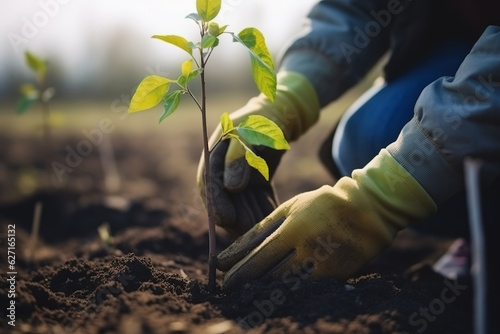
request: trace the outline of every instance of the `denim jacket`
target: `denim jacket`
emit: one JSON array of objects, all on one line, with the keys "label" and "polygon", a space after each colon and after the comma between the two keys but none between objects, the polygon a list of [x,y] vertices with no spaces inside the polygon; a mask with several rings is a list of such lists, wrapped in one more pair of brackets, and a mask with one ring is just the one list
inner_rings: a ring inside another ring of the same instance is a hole
[{"label": "denim jacket", "polygon": [[[484,30],[465,59],[454,77],[442,77],[424,89],[416,103],[414,117],[402,130],[397,141],[388,146],[389,152],[427,191],[437,203],[443,202],[463,187],[463,161],[466,156],[481,158],[485,162],[486,180],[500,177],[500,26],[491,25]],[[310,13],[304,30],[286,49],[282,56],[280,69],[298,72],[307,77],[314,86],[322,106],[332,102],[361,79],[388,50],[392,50],[392,57],[398,56],[393,73],[401,69],[406,58],[410,64],[419,57],[412,58],[412,46],[416,53],[423,46],[417,42],[431,29],[447,26],[450,32],[456,28],[436,19],[432,25],[417,19],[415,24],[405,25],[409,16],[422,17],[414,10],[429,10],[421,6],[410,8],[419,1],[377,0],[325,0],[317,4]],[[438,42],[442,36],[437,32],[433,42]],[[414,11],[408,16],[404,11],[409,9]],[[410,40],[404,38],[404,33],[410,34]],[[407,30],[403,31],[396,30],[402,26]]]}]

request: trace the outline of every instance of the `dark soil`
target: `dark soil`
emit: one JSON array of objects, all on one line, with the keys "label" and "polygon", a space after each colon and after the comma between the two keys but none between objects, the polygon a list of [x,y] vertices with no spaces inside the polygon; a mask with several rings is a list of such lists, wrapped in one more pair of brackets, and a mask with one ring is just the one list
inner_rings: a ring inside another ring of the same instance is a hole
[{"label": "dark soil", "polygon": [[[6,308],[11,300],[8,296],[9,284],[5,278],[0,281],[1,332],[20,333],[270,333],[472,333],[472,283],[450,281],[434,273],[430,266],[450,245],[451,240],[440,239],[407,231],[401,232],[392,247],[377,258],[357,277],[346,282],[330,279],[311,281],[299,277],[291,283],[270,280],[254,282],[228,294],[220,290],[224,273],[218,272],[218,290],[214,293],[207,293],[207,236],[204,216],[190,188],[194,174],[180,176],[163,172],[173,161],[162,164],[156,150],[145,144],[136,146],[134,139],[117,138],[114,143],[122,181],[121,193],[110,195],[103,190],[101,169],[97,154],[88,156],[64,185],[50,191],[23,192],[17,180],[22,179],[26,166],[34,166],[39,172],[42,168],[37,138],[4,138],[0,139],[0,221],[2,250],[0,254],[2,274],[7,271],[6,237],[8,224],[15,224],[16,238],[15,289],[15,328],[7,324]],[[43,202],[40,236],[33,257],[27,258],[35,202]],[[108,222],[113,240],[105,244],[98,238],[97,229],[103,222]],[[224,249],[233,239],[219,230],[219,249]],[[195,166],[199,150],[193,143],[188,157]],[[60,138],[65,145],[76,145],[77,139]],[[22,160],[16,150],[25,150],[26,159]],[[64,151],[57,152],[60,161],[64,161]],[[143,142],[154,142],[154,138],[142,138]]]}]

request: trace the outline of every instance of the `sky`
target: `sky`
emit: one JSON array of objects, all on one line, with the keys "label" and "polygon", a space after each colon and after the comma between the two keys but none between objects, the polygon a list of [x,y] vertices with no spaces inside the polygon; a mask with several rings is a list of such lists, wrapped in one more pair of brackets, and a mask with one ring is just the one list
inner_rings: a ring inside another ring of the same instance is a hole
[{"label": "sky", "polygon": [[[50,60],[54,71],[63,77],[67,86],[104,87],[111,83],[103,76],[107,69],[118,80],[136,76],[142,77],[149,72],[168,73],[172,71],[165,63],[180,63],[185,57],[180,50],[167,49],[163,42],[149,38],[155,34],[178,34],[192,40],[197,37],[197,29],[193,21],[184,19],[187,14],[195,11],[196,0],[24,0],[20,1],[0,0],[0,58],[0,96],[7,91],[14,79],[20,76],[28,78],[30,74],[24,63],[22,53],[27,50]],[[306,13],[318,0],[222,0],[222,10],[216,20],[219,24],[229,24],[229,31],[237,32],[248,26],[254,26],[263,32],[271,52],[274,56],[300,28]],[[224,48],[217,57],[219,64],[228,64],[229,60],[237,62],[243,54],[232,46]],[[229,39],[225,44],[231,44]]]}]

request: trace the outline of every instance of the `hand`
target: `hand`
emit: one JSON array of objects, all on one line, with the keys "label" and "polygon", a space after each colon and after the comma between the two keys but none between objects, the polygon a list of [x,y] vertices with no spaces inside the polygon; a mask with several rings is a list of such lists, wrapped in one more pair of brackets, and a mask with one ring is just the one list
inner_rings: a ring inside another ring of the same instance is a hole
[{"label": "hand", "polygon": [[[234,234],[241,235],[274,210],[278,204],[271,184],[262,177],[258,172],[248,165],[245,159],[245,152],[241,145],[234,140],[220,142],[214,147],[221,135],[220,125],[211,137],[209,146],[213,148],[210,162],[211,176],[214,181],[212,188],[215,210],[217,217],[217,224]],[[242,108],[230,115],[233,123],[237,125],[250,115],[262,115],[272,120],[280,127],[288,141],[294,140],[309,128],[318,119],[319,105],[315,92],[308,80],[300,74],[287,72],[278,74],[278,82],[276,100],[272,102],[262,94],[258,97],[252,99]],[[261,147],[253,147],[254,151],[268,163],[271,180],[284,152]],[[198,170],[197,181],[203,199],[205,190],[204,177],[204,165],[202,156]]]},{"label": "hand", "polygon": [[398,164],[386,150],[382,150],[365,168],[353,172],[352,178],[346,177],[340,179],[334,187],[324,186],[317,190],[301,194],[282,204],[266,218],[238,239],[218,256],[218,266],[220,270],[228,271],[224,282],[224,289],[231,289],[250,281],[269,275],[280,277],[286,282],[293,282],[295,276],[302,278],[327,276],[343,279],[350,277],[379,253],[390,245],[397,232],[411,223],[424,219],[436,211],[436,205],[426,192],[403,167]]},{"label": "hand", "polygon": [[[271,182],[265,180],[263,176],[256,170],[248,165],[244,157],[239,158],[227,165],[225,161],[230,141],[226,140],[217,144],[211,155],[210,165],[212,177],[212,190],[215,213],[218,218],[218,224],[232,234],[238,236],[243,234],[258,222],[262,220],[279,205]],[[270,172],[269,176],[271,180],[283,153],[278,151],[267,148],[261,150],[253,148],[259,155],[266,160]],[[245,184],[237,186],[237,182]]]}]

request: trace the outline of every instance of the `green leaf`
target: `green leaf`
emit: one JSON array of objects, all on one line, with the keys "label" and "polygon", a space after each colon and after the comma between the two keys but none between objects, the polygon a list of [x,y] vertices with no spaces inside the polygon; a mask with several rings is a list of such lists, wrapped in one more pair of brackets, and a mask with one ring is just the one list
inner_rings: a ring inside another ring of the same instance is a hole
[{"label": "green leaf", "polygon": [[221,116],[221,124],[223,132],[223,136],[224,135],[234,130],[235,128],[233,122],[227,113],[223,113]]},{"label": "green leaf", "polygon": [[209,48],[213,46],[217,39],[216,37],[209,35],[205,35],[202,40],[201,45],[202,48]]},{"label": "green leaf", "polygon": [[245,157],[248,164],[252,167],[258,170],[264,177],[269,182],[269,171],[267,163],[264,159],[256,155],[245,142],[241,139],[239,135],[230,132],[226,134],[227,137],[236,139],[245,149]]},{"label": "green leaf", "polygon": [[272,69],[274,70],[274,63],[271,55],[266,45],[264,35],[256,28],[250,27],[242,30],[238,35],[239,38],[242,43],[259,58]]},{"label": "green leaf", "polygon": [[164,111],[159,121],[160,124],[164,119],[170,115],[176,110],[179,105],[181,97],[181,96],[183,92],[179,90],[176,90],[166,95],[164,99]]},{"label": "green leaf", "polygon": [[209,34],[215,37],[217,37],[219,34],[219,24],[215,22],[210,22],[208,29]]},{"label": "green leaf", "polygon": [[187,87],[190,81],[194,78],[200,73],[202,72],[202,69],[197,69],[187,74],[182,74],[178,77],[177,82],[178,85],[184,89],[187,89]]},{"label": "green leaf", "polygon": [[250,144],[253,145],[262,145],[279,150],[286,150],[290,149],[290,146],[284,137],[283,133],[277,125],[266,117],[258,115],[250,115],[239,124],[236,129],[240,136]]},{"label": "green leaf", "polygon": [[185,89],[187,88],[188,80],[188,76],[182,74],[182,75],[179,76],[176,82],[181,88]]},{"label": "green leaf", "polygon": [[228,26],[229,25],[225,25],[221,27],[219,27],[219,35],[225,32],[225,31]]},{"label": "green leaf", "polygon": [[197,69],[191,72],[188,77],[188,82],[194,78],[204,70],[200,68],[198,69]]},{"label": "green leaf", "polygon": [[248,49],[251,59],[253,77],[257,87],[262,93],[272,101],[275,99],[276,93],[277,80],[272,57],[266,46],[264,37],[258,29],[254,28],[246,28],[237,35],[232,34],[234,41],[240,42],[242,44]]},{"label": "green leaf", "polygon": [[215,18],[218,14],[220,10],[221,6],[221,0],[197,0],[196,3],[197,12],[202,19],[206,22],[210,21]]},{"label": "green leaf", "polygon": [[191,19],[195,21],[197,23],[203,19],[196,13],[191,13],[186,16],[186,19]]},{"label": "green leaf", "polygon": [[183,62],[181,67],[182,71],[182,74],[188,76],[191,71],[193,61],[194,60],[190,59]]},{"label": "green leaf", "polygon": [[34,85],[30,83],[27,83],[20,86],[20,92],[22,95],[26,95],[36,99],[39,95],[39,91],[38,90]]},{"label": "green leaf", "polygon": [[266,161],[262,158],[258,156],[252,151],[245,146],[246,151],[245,152],[245,157],[248,164],[259,171],[268,182],[269,180],[269,169],[267,164]]},{"label": "green leaf", "polygon": [[151,108],[157,105],[161,101],[163,97],[167,92],[169,88],[170,84],[173,80],[166,78],[158,76],[153,75],[147,77],[142,80],[137,89],[131,101],[129,108],[129,113],[137,112]]},{"label": "green leaf", "polygon": [[45,75],[47,71],[47,62],[38,57],[26,50],[25,55],[25,60],[29,68],[33,70],[37,75],[41,77],[45,76]]},{"label": "green leaf", "polygon": [[25,95],[23,94],[18,101],[16,107],[16,111],[18,114],[22,114],[35,105],[38,100],[38,97],[34,97],[29,95]]},{"label": "green leaf", "polygon": [[17,113],[21,114],[25,112],[35,104],[39,98],[40,95],[38,90],[37,90],[33,84],[29,83],[25,84],[23,84],[20,88],[21,96],[17,103],[16,108]]},{"label": "green leaf", "polygon": [[254,81],[258,89],[268,98],[273,102],[275,101],[276,95],[277,80],[275,71],[266,66],[265,67],[260,59],[251,54],[252,73]]},{"label": "green leaf", "polygon": [[226,29],[228,26],[229,25],[225,25],[221,27],[220,27],[218,23],[214,22],[210,22],[208,30],[209,34],[215,37],[217,37],[223,33]]},{"label": "green leaf", "polygon": [[187,52],[188,54],[192,55],[192,43],[191,43],[183,37],[175,35],[155,35],[150,38],[153,38],[158,39],[176,46]]}]

